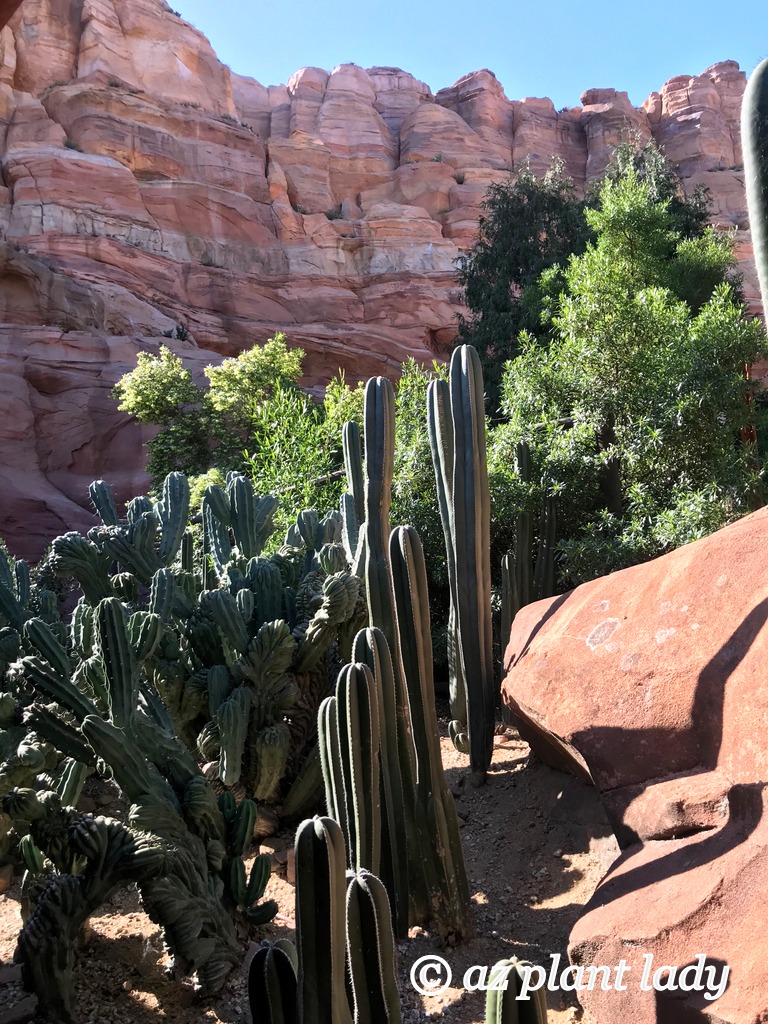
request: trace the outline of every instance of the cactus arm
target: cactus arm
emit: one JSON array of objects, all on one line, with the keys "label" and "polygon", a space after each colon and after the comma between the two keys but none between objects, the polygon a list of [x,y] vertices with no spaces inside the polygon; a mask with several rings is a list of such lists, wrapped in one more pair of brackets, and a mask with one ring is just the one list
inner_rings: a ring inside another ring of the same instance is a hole
[{"label": "cactus arm", "polygon": [[95,625],[100,655],[103,662],[108,683],[108,698],[112,723],[119,729],[127,726],[138,703],[139,677],[135,658],[129,641],[124,610],[117,598],[107,598],[96,607]]},{"label": "cactus arm", "polygon": [[218,708],[215,718],[219,728],[221,748],[220,777],[224,786],[232,786],[239,781],[242,770],[242,761],[248,730],[251,695],[247,687],[239,686],[232,693]]},{"label": "cactus arm", "polygon": [[379,761],[379,704],[375,691],[375,681],[369,668],[363,664],[346,665],[339,674],[336,691],[337,724],[348,829],[348,850],[350,867],[357,872],[365,868],[376,874],[379,870],[381,832],[379,794],[380,786]]},{"label": "cactus arm", "polygon": [[65,723],[60,715],[52,713],[48,708],[34,702],[26,710],[24,714],[24,724],[28,726],[60,752],[90,767],[95,767],[96,760],[93,750],[83,739],[80,731]]},{"label": "cactus arm", "polygon": [[259,731],[253,741],[256,747],[258,768],[253,793],[255,799],[268,802],[274,799],[279,789],[280,782],[284,774],[290,746],[290,733],[287,725],[281,722],[273,726],[268,726]]},{"label": "cactus arm", "polygon": [[467,724],[466,682],[464,677],[457,633],[457,575],[455,546],[453,540],[453,482],[455,455],[452,422],[450,414],[450,390],[448,381],[437,379],[430,382],[427,394],[427,422],[438,501],[444,537],[450,592],[448,635],[449,692],[452,721],[451,726],[451,736],[458,750],[467,745],[457,737],[465,737]]},{"label": "cactus arm", "polygon": [[89,486],[89,494],[92,503],[103,524],[107,526],[119,527],[119,516],[111,487],[105,480],[95,480]]},{"label": "cactus arm", "polygon": [[539,600],[546,597],[552,596],[554,589],[554,557],[556,540],[557,520],[557,512],[556,499],[549,494],[544,500],[541,510],[539,540],[533,586],[534,599]]},{"label": "cactus arm", "polygon": [[[282,818],[291,819],[304,814],[306,810],[319,803],[324,786],[322,770],[320,745],[319,741],[314,743],[304,760],[280,808],[280,814]],[[329,809],[330,816],[335,816]]]},{"label": "cactus arm", "polygon": [[349,825],[347,819],[347,807],[344,792],[343,770],[339,742],[337,699],[335,695],[325,698],[321,703],[318,714],[318,745],[320,754],[326,806],[328,815],[338,822],[345,836],[349,836]]},{"label": "cactus arm", "polygon": [[232,559],[232,548],[229,538],[228,531],[215,513],[207,492],[202,501],[202,511],[204,538],[204,553],[212,557],[216,573],[221,575],[226,564]]},{"label": "cactus arm", "polygon": [[[519,510],[516,520],[515,559],[516,585],[520,608],[533,600],[532,566],[533,562],[533,530],[531,514],[527,511]],[[526,441],[519,441],[515,448],[515,465],[517,473],[523,482],[531,483],[530,447]]]}]

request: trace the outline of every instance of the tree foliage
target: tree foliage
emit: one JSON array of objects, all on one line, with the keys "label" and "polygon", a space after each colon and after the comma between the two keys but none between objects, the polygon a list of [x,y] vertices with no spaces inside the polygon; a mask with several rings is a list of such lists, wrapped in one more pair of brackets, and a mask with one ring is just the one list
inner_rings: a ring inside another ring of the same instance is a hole
[{"label": "tree foliage", "polygon": [[[649,557],[717,528],[763,499],[754,446],[737,441],[756,415],[743,369],[759,357],[765,340],[759,323],[745,316],[743,306],[726,280],[734,264],[730,240],[707,229],[699,238],[682,238],[667,200],[658,201],[647,181],[631,168],[622,176],[604,181],[597,208],[587,211],[587,220],[596,237],[583,254],[571,258],[562,274],[563,292],[551,303],[544,335],[522,335],[520,356],[506,365],[503,408],[510,422],[497,430],[495,460],[509,454],[517,438],[527,437],[533,447],[540,476],[538,486],[562,495],[560,519],[569,580],[574,583]],[[616,503],[606,501],[605,474],[614,477]],[[705,299],[702,282],[709,282],[709,295]]]},{"label": "tree foliage", "polygon": [[491,414],[495,415],[499,406],[501,377],[504,363],[518,353],[518,338],[521,330],[537,330],[541,305],[532,291],[544,270],[567,259],[572,253],[582,251],[590,236],[584,216],[584,203],[576,197],[573,184],[562,172],[562,165],[555,165],[540,179],[525,167],[507,181],[491,184],[487,191],[474,245],[457,263],[457,278],[464,290],[464,300],[471,315],[465,318],[459,315],[457,344],[471,344],[478,350],[483,368],[485,386]]}]

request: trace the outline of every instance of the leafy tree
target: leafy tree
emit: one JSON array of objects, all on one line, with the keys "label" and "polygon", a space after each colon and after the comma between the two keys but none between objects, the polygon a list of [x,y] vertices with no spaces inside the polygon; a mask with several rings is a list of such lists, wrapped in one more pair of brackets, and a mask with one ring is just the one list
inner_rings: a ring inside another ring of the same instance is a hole
[{"label": "leafy tree", "polygon": [[339,507],[340,496],[346,487],[343,469],[342,430],[344,422],[350,418],[362,422],[362,387],[349,388],[340,374],[328,386],[323,403],[318,403],[307,393],[281,381],[259,407],[252,421],[246,456],[247,466],[257,492],[277,496],[281,503],[275,516],[276,536],[281,537],[294,522],[298,510],[315,508],[322,514]]},{"label": "leafy tree", "polygon": [[470,312],[467,318],[459,316],[457,344],[471,344],[478,350],[483,368],[484,381],[491,414],[495,415],[499,407],[501,378],[504,363],[518,353],[518,337],[521,330],[538,330],[540,305],[528,290],[538,282],[542,271],[583,250],[589,238],[589,231],[583,214],[584,203],[576,197],[572,181],[563,175],[561,164],[555,164],[540,180],[527,168],[523,168],[507,181],[491,184],[487,191],[474,245],[457,263],[457,279],[464,289],[464,300]]},{"label": "leafy tree", "polygon": [[[569,580],[574,583],[653,556],[717,528],[762,500],[763,484],[753,445],[737,442],[755,413],[747,401],[748,387],[743,368],[758,359],[765,340],[759,322],[749,319],[727,279],[734,262],[729,239],[708,230],[700,238],[683,238],[675,228],[669,199],[658,202],[646,180],[633,169],[602,184],[598,207],[585,214],[596,239],[582,255],[572,257],[562,275],[564,292],[551,304],[546,336],[522,335],[520,356],[506,366],[503,407],[510,421],[494,433],[492,464],[498,466],[520,437],[530,440],[540,477],[537,487],[562,494],[560,523]],[[704,300],[701,282],[710,282],[710,295]]]},{"label": "leafy tree", "polygon": [[[572,181],[563,175],[562,164],[556,162],[543,178],[537,178],[525,167],[506,182],[492,184],[488,190],[475,244],[457,263],[457,279],[464,289],[464,298],[471,316],[458,318],[457,344],[467,343],[476,346],[482,360],[489,412],[496,418],[501,400],[501,380],[505,361],[516,356],[520,349],[519,338],[522,331],[540,335],[542,317],[564,286],[560,274],[542,276],[544,271],[557,265],[564,266],[570,256],[583,253],[594,232],[586,211],[600,204],[602,182],[590,188],[585,199],[577,197]],[[679,241],[698,239],[706,234],[709,211],[708,190],[700,185],[687,196],[677,173],[653,141],[646,144],[631,136],[615,149],[605,180],[616,182],[632,174],[643,184],[652,203],[667,203],[667,218],[676,240],[667,242],[666,258],[676,257],[677,273],[686,280],[687,298],[705,303],[716,283],[723,279],[724,268],[713,262],[708,265],[709,277],[696,279],[677,248]],[[729,265],[729,279],[739,295],[740,278]]]},{"label": "leafy tree", "polygon": [[113,392],[121,410],[136,416],[141,422],[160,426],[158,434],[147,443],[148,459],[147,468],[155,483],[162,481],[169,471],[178,470],[193,476],[203,473],[213,466],[228,469],[240,469],[244,467],[243,453],[263,404],[278,387],[297,389],[304,352],[300,349],[288,349],[284,334],[278,333],[263,346],[257,346],[204,371],[210,383],[208,390],[198,387],[178,356],[162,345],[158,356],[139,352],[136,368],[118,382]]},{"label": "leafy tree", "polygon": [[147,443],[147,469],[154,481],[160,481],[171,471],[178,470],[191,474],[203,472],[210,465],[210,410],[207,405],[205,392],[192,381],[190,372],[183,367],[182,359],[162,345],[157,357],[143,351],[138,354],[136,368],[127,374],[114,386],[113,395],[119,402],[119,409],[133,415],[141,422],[161,427],[158,434]]}]

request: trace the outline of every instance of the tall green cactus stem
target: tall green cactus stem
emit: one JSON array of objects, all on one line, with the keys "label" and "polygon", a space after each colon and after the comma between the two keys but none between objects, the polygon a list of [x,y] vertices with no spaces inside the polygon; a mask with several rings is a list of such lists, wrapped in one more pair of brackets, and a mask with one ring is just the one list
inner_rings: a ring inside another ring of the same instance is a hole
[{"label": "tall green cactus stem", "polygon": [[768,57],[755,69],[749,79],[741,106],[741,135],[743,151],[745,184],[750,228],[762,299],[764,315],[768,317]]},{"label": "tall green cactus stem", "polygon": [[401,1014],[396,972],[396,960],[389,902],[385,888],[377,876],[361,870],[351,878],[346,894],[346,928],[351,987],[353,995],[355,1024],[401,1024]]},{"label": "tall green cactus stem", "polygon": [[344,425],[342,431],[342,439],[344,462],[348,490],[353,499],[355,512],[358,518],[358,522],[362,522],[365,514],[365,482],[361,454],[361,440],[359,428],[355,421],[347,421]]},{"label": "tall green cactus stem", "polygon": [[557,540],[557,505],[556,498],[552,495],[547,495],[542,505],[540,518],[539,539],[534,577],[534,599],[539,600],[552,596],[555,588],[555,548]]},{"label": "tall green cactus stem", "polygon": [[344,901],[346,856],[341,828],[332,818],[316,817],[302,823],[297,832],[295,848],[296,904],[296,930],[298,946],[299,1018],[302,1024],[353,1024],[347,995],[345,979],[346,968],[344,916],[338,912]]},{"label": "tall green cactus stem", "polygon": [[366,385],[364,403],[365,431],[365,480],[364,497],[365,519],[365,576],[370,622],[382,630],[392,653],[393,663],[397,665],[399,656],[387,547],[390,530],[391,487],[394,469],[395,401],[392,384],[383,377],[369,379]]},{"label": "tall green cactus stem", "polygon": [[[485,450],[485,416],[479,355],[470,345],[462,345],[453,352],[449,382],[453,431],[453,448],[447,413],[444,387],[431,383],[429,395],[429,424],[433,459],[451,573],[453,557],[452,593],[456,601],[456,633],[467,704],[467,732],[472,784],[481,785],[494,751],[494,732],[498,686],[495,679],[492,621],[490,614],[490,498]],[[451,733],[461,737],[458,716]],[[461,710],[461,700],[457,685],[457,710]],[[450,525],[450,544],[447,540],[446,520]]]},{"label": "tall green cactus stem", "polygon": [[477,785],[483,782],[492,757],[497,691],[493,662],[491,604],[490,540],[490,496],[487,469],[483,383],[480,361],[475,349],[470,346],[459,346],[452,356],[450,373],[451,407],[454,426],[454,467],[452,497],[452,536],[456,560],[458,633],[463,672],[466,681],[469,752],[472,782]]},{"label": "tall green cactus stem", "polygon": [[463,753],[468,753],[467,726],[467,697],[458,637],[458,600],[456,555],[452,531],[453,481],[455,455],[454,448],[453,425],[450,409],[450,390],[448,381],[437,379],[430,382],[427,394],[427,420],[438,501],[445,544],[450,593],[449,615],[447,633],[447,644],[451,717],[449,732],[455,747]]},{"label": "tall green cactus stem", "polygon": [[[365,481],[364,496],[365,522],[363,527],[364,573],[368,606],[369,625],[381,630],[389,647],[393,669],[397,730],[397,745],[403,792],[403,814],[408,836],[415,837],[418,831],[415,800],[416,782],[416,757],[406,683],[400,653],[388,548],[390,525],[391,486],[394,469],[395,403],[393,387],[385,378],[377,377],[367,381],[364,398],[364,451]],[[424,871],[419,845],[411,843],[408,849],[412,924],[422,924],[428,913],[428,904],[425,899]]]},{"label": "tall green cactus stem", "polygon": [[361,537],[360,528],[365,515],[365,484],[361,454],[361,441],[359,427],[355,421],[349,421],[344,424],[342,432],[342,442],[347,485],[347,491],[341,498],[341,510],[343,525],[343,538],[348,558],[355,572],[361,571],[364,558],[364,554],[360,545]]},{"label": "tall green cactus stem", "polygon": [[231,509],[230,516],[232,528],[238,548],[244,557],[251,558],[260,555],[264,545],[273,530],[273,518],[277,505],[277,500],[269,495],[262,497],[255,495],[251,479],[239,474],[232,474],[227,485],[227,492],[230,498]]},{"label": "tall green cactus stem", "polygon": [[318,744],[324,788],[326,808],[328,813],[340,826],[345,837],[349,834],[349,826],[347,820],[347,805],[345,797],[341,750],[339,746],[338,711],[336,695],[325,698],[321,703],[318,714]]},{"label": "tall green cactus stem", "polygon": [[117,598],[108,598],[98,604],[96,611],[96,627],[100,655],[108,681],[108,694],[111,719],[116,728],[125,728],[131,720],[138,703],[139,678],[135,656],[129,641],[124,610]]},{"label": "tall green cactus stem", "polygon": [[499,961],[491,970],[489,980],[489,988],[486,994],[486,1009],[485,1020],[486,1024],[547,1024],[547,1012],[545,992],[539,988],[523,1000],[518,999],[525,976],[525,968],[532,966],[526,962],[513,958]]},{"label": "tall green cactus stem", "polygon": [[[332,715],[322,715],[318,722],[319,738],[325,752],[323,763],[327,770],[337,751],[340,763],[341,789],[337,773],[326,781],[326,790],[331,790],[336,811],[341,813],[337,819],[345,828],[350,869],[358,871],[366,869],[378,874],[381,843],[380,780],[379,756],[380,738],[379,702],[376,691],[376,683],[370,669],[364,663],[344,666],[339,674]],[[337,744],[328,732],[335,724],[337,732]],[[343,809],[339,805],[340,799],[345,803]]]},{"label": "tall green cactus stem", "polygon": [[312,808],[320,802],[324,786],[322,772],[319,743],[315,742],[305,757],[282,803],[280,811],[282,817],[289,821],[305,814],[308,809]]},{"label": "tall green cactus stem", "polygon": [[403,786],[397,736],[397,718],[394,676],[390,652],[383,634],[379,629],[370,627],[359,632],[355,638],[353,649],[353,661],[367,665],[373,675],[374,689],[378,704],[380,742],[379,746],[381,819],[381,847],[380,876],[387,890],[392,911],[393,925],[397,939],[407,938],[409,919],[408,849],[418,849],[418,834],[415,829],[415,817],[410,822],[414,832],[409,838],[407,830],[409,824],[403,811]]},{"label": "tall green cactus stem", "polygon": [[212,560],[214,569],[219,576],[223,573],[224,567],[230,560],[232,556],[232,545],[230,541],[228,527],[216,512],[212,498],[209,492],[214,489],[209,487],[206,491],[202,503],[204,568],[206,575],[204,583],[206,589],[212,589],[216,584],[207,578],[208,558]]},{"label": "tall green cactus stem", "polygon": [[423,549],[417,533],[412,527],[401,527],[393,531],[390,543],[390,554],[397,612],[397,622],[405,674],[409,689],[412,724],[417,757],[417,815],[431,914],[443,939],[450,942],[469,937],[473,931],[470,900],[454,800],[447,786],[442,765],[439,734],[435,706],[429,606]]}]

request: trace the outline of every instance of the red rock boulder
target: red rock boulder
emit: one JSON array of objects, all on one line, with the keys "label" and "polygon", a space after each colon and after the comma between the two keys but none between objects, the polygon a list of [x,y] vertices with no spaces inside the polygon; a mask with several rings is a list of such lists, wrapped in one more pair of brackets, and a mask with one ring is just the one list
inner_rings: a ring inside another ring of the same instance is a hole
[{"label": "red rock boulder", "polygon": [[[764,945],[768,915],[765,908],[768,826],[764,813],[765,781],[768,777],[768,560],[768,509],[763,509],[712,535],[657,559],[589,583],[565,595],[528,606],[516,617],[507,651],[504,696],[534,751],[544,760],[595,782],[625,853],[610,870],[571,935],[571,955],[575,964],[616,966],[623,957],[632,968],[626,992],[593,986],[578,998],[600,1024],[632,1020],[674,1024],[685,1021],[755,1024],[766,1021],[768,974]],[[654,955],[654,970],[664,965],[681,970],[705,954],[708,966],[730,969],[728,985],[714,1000],[669,984],[669,972],[661,976],[658,991],[639,987],[646,956]]]}]

